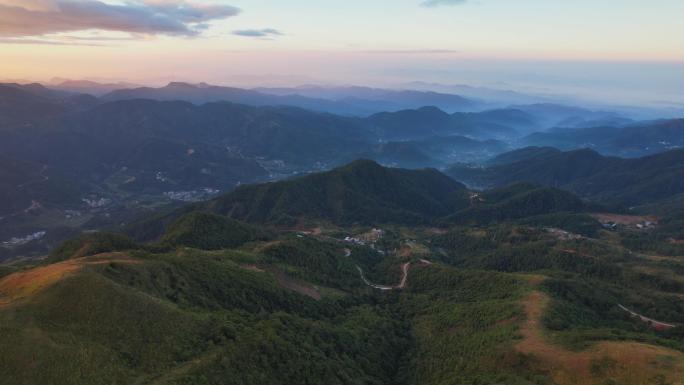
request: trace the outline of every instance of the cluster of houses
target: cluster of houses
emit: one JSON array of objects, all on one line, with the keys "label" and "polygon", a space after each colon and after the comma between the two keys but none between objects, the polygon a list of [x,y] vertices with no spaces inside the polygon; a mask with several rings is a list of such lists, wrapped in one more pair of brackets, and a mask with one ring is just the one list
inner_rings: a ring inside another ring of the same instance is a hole
[{"label": "cluster of houses", "polygon": [[546,231],[554,236],[558,239],[563,240],[572,240],[581,239],[582,237],[581,235],[569,232],[561,229],[555,228],[546,228]]},{"label": "cluster of houses", "polygon": [[472,192],[469,194],[470,202],[471,204],[482,203],[486,201],[483,196],[479,193]]},{"label": "cluster of houses", "polygon": [[346,242],[361,246],[368,245],[374,247],[375,242],[382,238],[384,231],[380,229],[373,228],[372,230],[368,232],[354,237],[350,236],[345,237],[344,240]]},{"label": "cluster of houses", "polygon": [[656,223],[651,221],[643,221],[645,222],[638,223],[635,225],[637,229],[652,229],[656,227]]},{"label": "cluster of houses", "polygon": [[173,191],[165,192],[164,196],[171,200],[186,202],[196,202],[207,199],[220,193],[220,190],[211,188],[205,188],[200,190],[186,191]]},{"label": "cluster of houses", "polygon": [[14,237],[7,241],[2,242],[2,246],[8,247],[15,246],[23,245],[36,240],[42,239],[47,233],[44,231],[41,231],[28,235],[24,237]]},{"label": "cluster of houses", "polygon": [[82,216],[82,212],[77,210],[65,210],[64,213],[66,219],[68,219],[77,218]]},{"label": "cluster of houses", "polygon": [[348,236],[344,238],[344,241],[350,243],[361,246],[366,245],[366,242],[363,240],[357,237],[352,237]]},{"label": "cluster of houses", "polygon": [[[652,221],[644,220],[644,221],[634,224],[634,228],[641,230],[647,230],[654,229],[657,225],[657,223]],[[607,230],[612,231],[616,231],[621,224],[613,221],[607,221],[602,223],[602,227]]]},{"label": "cluster of houses", "polygon": [[90,209],[99,208],[106,206],[111,203],[111,200],[106,198],[100,198],[94,197],[96,198],[83,198],[82,200]]}]

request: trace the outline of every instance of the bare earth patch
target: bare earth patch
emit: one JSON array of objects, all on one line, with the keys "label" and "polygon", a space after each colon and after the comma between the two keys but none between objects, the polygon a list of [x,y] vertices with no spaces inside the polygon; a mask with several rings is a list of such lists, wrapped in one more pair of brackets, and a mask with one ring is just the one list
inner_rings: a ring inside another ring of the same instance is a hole
[{"label": "bare earth patch", "polygon": [[684,385],[684,353],[657,346],[633,342],[601,342],[584,351],[574,352],[548,342],[543,333],[541,318],[550,301],[547,295],[538,291],[533,291],[524,302],[527,319],[520,329],[523,339],[515,347],[520,352],[534,356],[538,361],[539,368],[550,376],[553,381],[559,385],[604,385],[611,379],[614,384],[627,385],[657,385],[656,376],[661,375],[672,385]]},{"label": "bare earth patch", "polygon": [[111,263],[140,263],[140,261],[121,253],[107,253],[89,257],[77,258],[45,266],[38,267],[24,271],[17,272],[9,275],[0,280],[0,308],[30,297],[49,287],[89,265],[99,265]]},{"label": "bare earth patch", "polygon": [[658,219],[654,216],[639,216],[623,215],[604,213],[595,213],[590,215],[599,221],[599,222],[604,223],[611,222],[622,225],[635,225],[640,223],[647,222],[658,223]]},{"label": "bare earth patch", "polygon": [[650,255],[645,257],[647,260],[656,262],[667,261],[680,262],[684,261],[684,256],[668,256],[654,255]]},{"label": "bare earth patch", "polygon": [[426,229],[426,232],[429,234],[438,235],[442,235],[447,233],[449,231],[445,229],[433,227],[434,228],[430,228]]},{"label": "bare earth patch", "polygon": [[267,268],[266,271],[273,275],[277,282],[280,287],[290,290],[317,300],[319,300],[322,298],[322,294],[312,285],[308,283],[291,277],[279,270],[275,268]]},{"label": "bare earth patch", "polygon": [[411,256],[412,254],[412,249],[409,245],[405,244],[401,246],[397,253],[397,256],[403,258],[407,258]]},{"label": "bare earth patch", "polygon": [[255,265],[241,265],[240,267],[245,270],[262,273],[260,272],[264,272],[266,271],[262,269]]}]

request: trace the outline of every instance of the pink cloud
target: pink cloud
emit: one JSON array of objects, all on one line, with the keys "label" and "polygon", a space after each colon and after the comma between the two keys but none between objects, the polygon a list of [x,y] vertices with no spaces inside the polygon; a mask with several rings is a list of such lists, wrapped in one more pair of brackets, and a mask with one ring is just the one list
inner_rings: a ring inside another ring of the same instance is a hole
[{"label": "pink cloud", "polygon": [[119,5],[109,4],[96,0],[0,0],[0,36],[9,37],[38,36],[47,34],[95,29],[96,30],[117,31],[137,34],[158,35],[195,36],[205,27],[205,23],[234,16],[241,12],[238,8],[226,5],[197,4],[181,0],[139,0]]}]

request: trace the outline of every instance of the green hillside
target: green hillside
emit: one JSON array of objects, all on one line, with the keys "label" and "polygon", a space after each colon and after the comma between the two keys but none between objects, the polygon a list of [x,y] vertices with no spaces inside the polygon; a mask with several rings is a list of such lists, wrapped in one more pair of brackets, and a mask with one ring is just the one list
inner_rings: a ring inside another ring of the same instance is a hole
[{"label": "green hillside", "polygon": [[161,241],[174,246],[185,246],[208,250],[212,250],[237,247],[249,242],[269,239],[269,234],[261,228],[248,225],[224,216],[198,212],[193,212],[182,217],[170,225]]},{"label": "green hillside", "polygon": [[488,224],[557,213],[576,213],[585,211],[588,207],[584,202],[572,193],[552,188],[541,187],[537,185],[521,183],[512,185],[502,188],[490,190],[473,196],[471,206],[443,219],[447,223],[475,224],[479,223]]},{"label": "green hillside", "polygon": [[[0,271],[0,382],[24,385],[67,384],[171,384],[365,384],[392,385],[493,384],[534,385],[675,384],[684,374],[684,340],[680,321],[684,315],[681,257],[667,255],[673,237],[681,237],[681,219],[665,219],[653,230],[620,227],[608,232],[584,212],[593,208],[572,193],[526,182],[477,193],[434,170],[388,169],[365,159],[331,171],[274,183],[246,186],[214,200],[154,214],[130,229],[147,242],[136,243],[121,234],[89,233],[64,243],[45,262],[7,264]],[[646,323],[624,309],[652,320]]]},{"label": "green hillside", "polygon": [[502,186],[516,182],[531,182],[564,189],[576,193],[581,196],[600,202],[633,206],[662,201],[684,192],[684,150],[675,150],[641,158],[629,159],[606,157],[587,149],[564,152],[533,148],[529,148],[502,155],[490,161],[489,165],[482,168],[455,166],[446,171],[454,179],[478,186]]},{"label": "green hillside", "polygon": [[306,219],[318,219],[340,224],[407,223],[424,223],[431,218],[443,216],[466,204],[465,187],[435,170],[409,170],[385,168],[371,161],[360,160],[332,171],[280,182],[240,187],[233,192],[208,203],[207,207],[213,212],[249,222],[291,225]]}]

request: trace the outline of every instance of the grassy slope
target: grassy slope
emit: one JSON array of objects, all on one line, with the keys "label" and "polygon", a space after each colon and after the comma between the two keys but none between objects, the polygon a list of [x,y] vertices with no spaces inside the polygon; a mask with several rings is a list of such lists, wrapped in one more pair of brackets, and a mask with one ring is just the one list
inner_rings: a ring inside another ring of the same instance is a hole
[{"label": "grassy slope", "polygon": [[[400,262],[405,230],[421,247],[420,257],[446,264],[421,265],[416,262],[410,270],[407,288],[400,292],[374,293],[364,286],[353,266],[359,264],[389,282],[396,278],[396,263],[363,248],[352,247],[352,256],[345,257],[344,249],[351,246],[312,237],[283,236],[273,241],[249,244],[238,250],[203,251],[184,247],[168,252],[131,251],[132,261],[116,253],[82,259],[69,259],[61,264],[81,264],[78,270],[50,282],[49,289],[31,291],[0,308],[0,346],[17,346],[0,352],[0,378],[19,384],[59,383],[64,384],[89,384],[106,377],[111,383],[223,384],[306,383],[361,384],[549,384],[549,376],[559,384],[602,384],[625,377],[627,362],[616,356],[614,347],[627,346],[661,364],[648,370],[654,380],[672,381],[680,365],[679,354],[655,344],[683,350],[681,331],[655,332],[621,312],[614,306],[618,302],[663,321],[677,320],[684,312],[675,296],[683,288],[651,273],[667,268],[663,261],[645,261],[604,240],[561,240],[537,228],[509,224],[482,228],[465,228],[426,234],[419,229],[389,230],[387,242],[395,244]],[[557,357],[583,362],[582,370],[593,377],[580,383],[548,370],[549,358],[561,352]],[[278,279],[277,271],[324,293],[319,301],[297,293]],[[531,314],[525,305],[533,289],[552,299],[538,314]],[[535,319],[537,343],[521,349],[526,337],[525,320]],[[548,279],[531,283],[520,272],[544,273]],[[11,281],[11,275],[0,281],[0,292]],[[657,360],[658,356],[669,356],[669,365]],[[26,376],[25,367],[38,368]],[[53,264],[38,269],[54,269]]]}]

